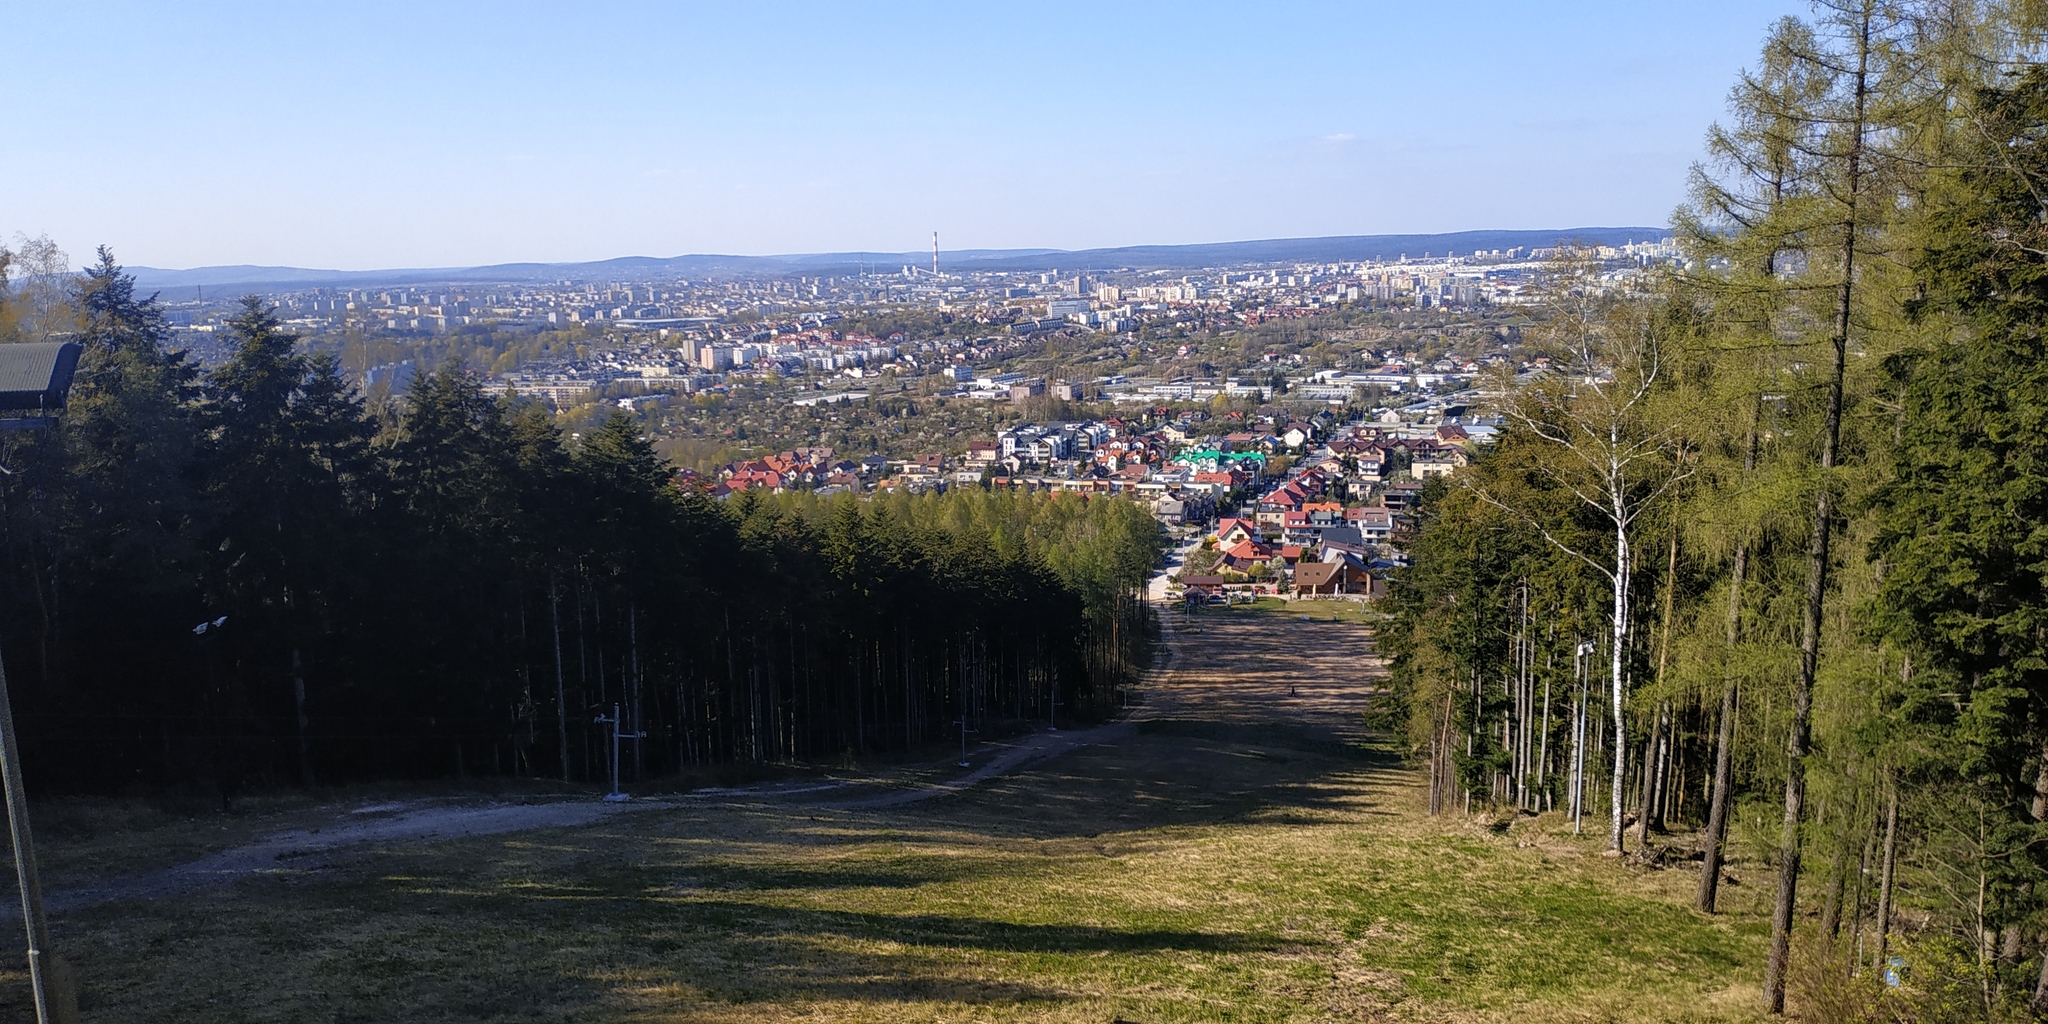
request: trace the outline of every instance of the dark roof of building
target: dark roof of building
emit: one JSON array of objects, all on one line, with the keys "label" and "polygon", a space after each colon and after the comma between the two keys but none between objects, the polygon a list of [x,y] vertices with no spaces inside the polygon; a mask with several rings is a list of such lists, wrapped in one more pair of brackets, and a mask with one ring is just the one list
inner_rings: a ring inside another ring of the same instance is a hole
[{"label": "dark roof of building", "polygon": [[1295,568],[1294,583],[1296,587],[1321,586],[1330,584],[1342,567],[1342,563],[1322,562],[1303,562]]},{"label": "dark roof of building", "polygon": [[0,345],[0,409],[52,411],[63,406],[82,349],[76,342]]}]

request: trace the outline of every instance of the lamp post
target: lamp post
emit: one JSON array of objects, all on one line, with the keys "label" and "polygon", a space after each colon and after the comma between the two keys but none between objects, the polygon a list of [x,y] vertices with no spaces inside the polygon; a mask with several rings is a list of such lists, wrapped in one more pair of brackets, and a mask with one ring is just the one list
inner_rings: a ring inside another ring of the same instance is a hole
[{"label": "lamp post", "polygon": [[[47,928],[30,826],[20,755],[4,666],[0,660],[0,787],[4,792],[12,848],[20,891],[28,946],[27,957],[38,1024],[52,1024],[54,1004],[70,1008],[69,994],[51,991]],[[0,415],[0,430],[44,430],[55,426],[55,413],[62,408],[82,349],[76,342],[0,345],[0,410],[14,410],[13,415]]]}]

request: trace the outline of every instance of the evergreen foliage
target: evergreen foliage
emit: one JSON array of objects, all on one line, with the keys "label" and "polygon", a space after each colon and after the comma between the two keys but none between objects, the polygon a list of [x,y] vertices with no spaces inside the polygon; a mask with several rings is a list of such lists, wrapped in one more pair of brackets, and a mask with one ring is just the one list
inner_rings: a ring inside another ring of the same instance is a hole
[{"label": "evergreen foliage", "polygon": [[[1651,400],[1679,486],[1660,496],[1644,486],[1628,624],[1616,634],[1601,621],[1617,585],[1600,565],[1567,556],[1597,546],[1601,522],[1558,484],[1583,470],[1584,455],[1542,421],[1520,416],[1455,485],[1426,492],[1412,569],[1395,582],[1383,644],[1393,658],[1392,688],[1374,712],[1405,735],[1417,761],[1431,766],[1434,810],[1480,805],[1568,811],[1573,792],[1587,793],[1586,815],[1626,814],[1637,854],[1704,847],[1700,908],[1712,912],[1724,857],[1768,869],[1778,898],[1764,1010],[1783,1011],[1785,994],[1863,992],[1869,1003],[1843,1019],[2019,1020],[2048,1008],[2048,527],[2048,225],[2048,86],[2033,7],[1844,0],[1772,27],[1757,67],[1741,76],[1679,222],[1691,266],[1627,302],[1670,359]],[[1581,692],[1600,716],[1617,702],[1578,683],[1581,642],[1621,635],[1626,759],[1616,768],[1596,731],[1574,734]],[[1904,957],[1908,985],[1892,991],[1867,980],[1890,957]],[[1524,405],[1545,389],[1584,390],[1557,374],[1515,392]],[[1619,357],[1583,379],[1627,371]]]},{"label": "evergreen foliage", "polygon": [[645,740],[628,748],[627,778],[717,762],[839,761],[947,738],[961,721],[990,733],[1050,718],[1105,716],[1148,659],[1149,629],[1138,591],[1161,553],[1159,528],[1128,501],[973,492],[868,499],[744,493],[721,503],[680,488],[630,416],[616,414],[582,437],[564,436],[546,409],[497,401],[455,365],[421,376],[403,400],[374,416],[330,356],[310,351],[255,299],[231,322],[232,356],[205,373],[171,350],[164,316],[104,251],[72,295],[85,351],[68,411],[54,431],[0,436],[0,630],[28,763],[39,790],[201,787],[228,799],[250,784],[495,773],[602,780],[608,743],[593,718],[618,704]]}]

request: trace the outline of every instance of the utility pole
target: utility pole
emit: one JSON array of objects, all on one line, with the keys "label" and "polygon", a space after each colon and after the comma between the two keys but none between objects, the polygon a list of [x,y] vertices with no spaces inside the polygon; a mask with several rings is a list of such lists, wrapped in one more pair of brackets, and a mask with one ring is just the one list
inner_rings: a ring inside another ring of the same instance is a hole
[{"label": "utility pole", "polygon": [[970,732],[966,715],[964,711],[957,724],[960,726],[961,744],[961,755],[957,767],[966,768],[971,766],[968,755],[968,736]]},{"label": "utility pole", "polygon": [[620,791],[621,740],[627,739],[638,740],[645,737],[645,733],[637,730],[629,733],[622,731],[623,721],[620,704],[615,703],[611,716],[599,715],[593,720],[598,724],[609,725],[611,729],[611,752],[610,763],[612,791],[603,798],[608,802],[622,802],[630,800],[630,796]]}]

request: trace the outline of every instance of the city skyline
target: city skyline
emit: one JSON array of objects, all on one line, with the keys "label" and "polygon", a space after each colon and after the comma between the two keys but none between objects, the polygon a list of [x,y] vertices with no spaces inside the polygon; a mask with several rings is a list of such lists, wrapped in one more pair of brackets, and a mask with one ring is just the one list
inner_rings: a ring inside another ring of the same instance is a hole
[{"label": "city skyline", "polygon": [[1666,228],[1641,225],[1632,227],[1598,227],[1421,234],[1239,240],[1165,246],[1135,246],[1079,250],[1027,248],[885,252],[875,251],[747,255],[691,253],[662,256],[635,254],[594,261],[570,262],[529,261],[461,267],[385,267],[354,270],[237,264],[182,268],[126,266],[142,287],[180,289],[226,285],[265,292],[313,287],[369,287],[425,283],[464,284],[522,281],[662,280],[680,277],[755,278],[876,273],[943,268],[945,275],[1068,269],[1075,272],[1186,269],[1353,262],[1448,256],[1493,248],[1616,245],[1666,237]]},{"label": "city skyline", "polygon": [[48,234],[78,258],[104,242],[131,264],[164,267],[246,264],[356,269],[597,260],[631,254],[918,251],[937,229],[946,248],[1085,248],[1340,235],[1666,222],[1707,123],[1720,115],[1729,73],[1750,61],[1767,20],[1798,5],[1757,2],[1736,11],[1646,11],[1624,4],[1581,4],[1560,12],[1481,3],[1450,25],[1411,7],[1302,4],[1245,12],[1205,6],[1034,9],[1032,14],[925,8],[870,11],[609,5],[573,15],[455,5],[278,11],[218,4],[173,12],[138,6],[80,12],[4,3],[11,30],[0,51],[17,70],[18,135],[35,146],[0,172],[0,234]]}]

